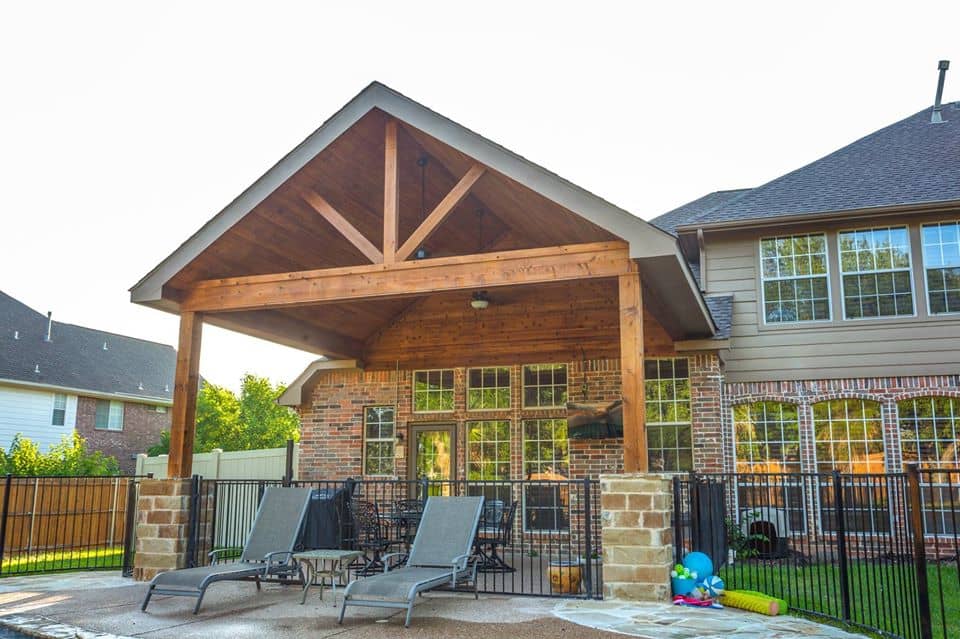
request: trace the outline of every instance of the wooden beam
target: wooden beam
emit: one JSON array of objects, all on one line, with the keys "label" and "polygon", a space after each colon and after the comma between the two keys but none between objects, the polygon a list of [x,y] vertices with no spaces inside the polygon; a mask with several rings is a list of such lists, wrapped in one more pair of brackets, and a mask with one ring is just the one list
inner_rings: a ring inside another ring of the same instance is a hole
[{"label": "wooden beam", "polygon": [[195,436],[197,396],[199,388],[199,364],[203,319],[201,314],[187,311],[181,313],[178,348],[176,362],[169,452],[167,474],[168,478],[189,478],[192,472],[193,450]]},{"label": "wooden beam", "polygon": [[388,263],[395,263],[398,245],[399,223],[399,195],[398,170],[397,121],[391,119],[386,123],[385,140],[384,204],[383,262]]},{"label": "wooden beam", "polygon": [[475,183],[482,177],[486,170],[484,166],[477,163],[472,166],[405,242],[397,252],[396,257],[397,261],[404,261],[435,232],[438,227],[449,214],[466,196]]},{"label": "wooden beam", "polygon": [[359,300],[410,297],[445,291],[468,290],[618,276],[626,272],[630,265],[627,244],[618,241],[496,252],[402,262],[199,281],[185,292],[181,305],[182,310],[219,312],[299,306]]},{"label": "wooden beam", "polygon": [[648,460],[645,421],[644,354],[642,289],[640,277],[635,265],[631,262],[631,272],[619,276],[620,345],[623,410],[623,434],[624,472],[648,472]]},{"label": "wooden beam", "polygon": [[383,254],[338,211],[322,196],[311,190],[306,189],[301,192],[301,197],[306,203],[325,219],[355,247],[373,263],[383,263],[384,259]]},{"label": "wooden beam", "polygon": [[261,311],[246,311],[218,314],[206,314],[205,323],[210,324],[277,343],[336,359],[358,359],[362,354],[364,345],[361,341],[331,330],[317,326],[307,321],[287,315],[278,310],[265,312]]}]

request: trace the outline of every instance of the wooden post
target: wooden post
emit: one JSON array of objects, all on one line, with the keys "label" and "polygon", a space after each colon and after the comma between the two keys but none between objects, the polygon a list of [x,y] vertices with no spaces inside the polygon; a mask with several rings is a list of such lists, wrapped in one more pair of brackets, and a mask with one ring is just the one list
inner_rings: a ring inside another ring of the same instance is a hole
[{"label": "wooden post", "polygon": [[178,349],[176,363],[169,456],[167,468],[167,478],[190,478],[192,471],[192,461],[195,432],[196,407],[199,384],[199,361],[203,318],[201,313],[183,311],[181,315]]},{"label": "wooden post", "polygon": [[623,422],[624,472],[648,472],[648,461],[645,422],[644,356],[642,291],[640,275],[635,264],[631,262],[630,272],[619,276],[619,296]]},{"label": "wooden post", "polygon": [[384,212],[383,257],[384,263],[392,263],[396,261],[396,255],[398,247],[398,210],[399,206],[398,197],[398,172],[397,121],[391,119],[386,123],[385,144]]}]

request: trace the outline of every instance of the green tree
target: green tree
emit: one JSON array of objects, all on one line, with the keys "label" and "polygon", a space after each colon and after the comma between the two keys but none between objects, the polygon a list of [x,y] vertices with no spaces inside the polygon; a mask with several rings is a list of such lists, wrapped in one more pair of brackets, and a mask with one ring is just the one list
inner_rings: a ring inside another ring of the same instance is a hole
[{"label": "green tree", "polygon": [[[299,440],[299,418],[291,409],[277,404],[277,400],[285,389],[284,385],[274,385],[266,378],[248,374],[243,377],[239,399],[230,389],[208,383],[203,386],[198,394],[194,451],[200,453],[219,448],[225,451],[246,450],[283,447],[288,439]],[[164,430],[158,443],[147,450],[149,455],[168,454],[170,433]]]}]

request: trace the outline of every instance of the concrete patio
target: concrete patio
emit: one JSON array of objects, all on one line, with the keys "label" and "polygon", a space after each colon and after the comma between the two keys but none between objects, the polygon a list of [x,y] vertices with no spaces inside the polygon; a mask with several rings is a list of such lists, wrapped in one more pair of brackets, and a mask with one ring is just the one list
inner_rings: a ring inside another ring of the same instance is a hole
[{"label": "concrete patio", "polygon": [[305,606],[299,605],[299,589],[268,583],[259,595],[250,583],[223,583],[212,586],[199,615],[190,615],[191,599],[156,596],[147,614],[138,610],[146,586],[110,573],[75,573],[63,575],[12,578],[0,580],[0,623],[19,625],[25,632],[61,639],[107,635],[171,639],[187,639],[220,636],[257,639],[267,636],[297,636],[357,638],[418,637],[489,639],[506,637],[602,639],[625,635],[674,639],[703,639],[722,636],[744,639],[774,639],[784,637],[851,639],[858,637],[834,628],[791,617],[769,618],[733,610],[696,610],[665,605],[482,595],[478,601],[466,595],[442,593],[428,594],[417,606],[412,628],[402,629],[402,612],[371,609],[351,609],[343,626],[335,624],[336,609],[327,590],[322,602],[313,590]]}]

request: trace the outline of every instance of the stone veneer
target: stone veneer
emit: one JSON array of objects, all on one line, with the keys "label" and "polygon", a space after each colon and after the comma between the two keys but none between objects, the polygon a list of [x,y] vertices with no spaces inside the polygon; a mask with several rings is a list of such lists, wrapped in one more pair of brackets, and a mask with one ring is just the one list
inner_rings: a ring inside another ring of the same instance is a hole
[{"label": "stone veneer", "polygon": [[139,581],[149,581],[159,572],[186,567],[191,485],[191,479],[145,479],[140,481],[140,489],[137,507],[136,549],[134,561],[134,578]]},{"label": "stone veneer", "polygon": [[605,599],[615,599],[649,601],[668,601],[671,593],[670,572],[673,561],[673,536],[671,524],[672,502],[672,476],[665,474],[638,474],[606,475],[600,476],[603,577],[603,594]]}]

